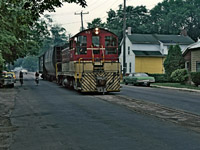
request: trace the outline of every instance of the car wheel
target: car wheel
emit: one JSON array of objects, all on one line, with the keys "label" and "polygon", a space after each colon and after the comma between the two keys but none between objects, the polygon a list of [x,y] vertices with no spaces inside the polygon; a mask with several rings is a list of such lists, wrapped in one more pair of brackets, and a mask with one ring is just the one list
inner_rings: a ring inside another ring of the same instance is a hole
[{"label": "car wheel", "polygon": [[147,83],[147,87],[150,87],[150,83]]},{"label": "car wheel", "polygon": [[127,85],[128,84],[124,79],[124,84]]},{"label": "car wheel", "polygon": [[13,83],[9,86],[12,88],[14,88],[14,83]]}]

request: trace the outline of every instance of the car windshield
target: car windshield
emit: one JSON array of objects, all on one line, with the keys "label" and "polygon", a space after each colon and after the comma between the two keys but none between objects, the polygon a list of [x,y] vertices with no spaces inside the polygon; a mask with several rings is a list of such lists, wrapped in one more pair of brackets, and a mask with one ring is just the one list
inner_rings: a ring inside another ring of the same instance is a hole
[{"label": "car windshield", "polygon": [[13,74],[9,73],[7,73],[6,72],[5,77],[13,77]]},{"label": "car windshield", "polygon": [[139,77],[147,77],[149,76],[145,73],[135,73],[134,76]]}]

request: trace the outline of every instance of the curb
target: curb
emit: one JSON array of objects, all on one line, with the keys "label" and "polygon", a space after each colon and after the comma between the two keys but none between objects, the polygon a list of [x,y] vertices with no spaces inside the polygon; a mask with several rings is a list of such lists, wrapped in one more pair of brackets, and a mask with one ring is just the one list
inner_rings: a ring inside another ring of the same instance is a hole
[{"label": "curb", "polygon": [[161,88],[172,89],[185,91],[194,92],[199,92],[200,94],[200,90],[191,89],[185,88],[180,88],[172,87],[164,86],[154,85],[150,85],[153,87],[157,87]]}]

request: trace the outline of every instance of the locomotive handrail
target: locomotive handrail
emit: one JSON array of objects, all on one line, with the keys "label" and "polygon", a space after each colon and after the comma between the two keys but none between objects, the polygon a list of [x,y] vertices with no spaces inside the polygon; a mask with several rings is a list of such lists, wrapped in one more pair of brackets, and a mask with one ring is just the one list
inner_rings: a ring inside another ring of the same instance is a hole
[{"label": "locomotive handrail", "polygon": [[81,73],[80,65],[80,61],[84,58],[79,58],[79,83],[81,78],[80,71]]},{"label": "locomotive handrail", "polygon": [[[118,57],[107,58],[103,57],[105,58],[97,58],[100,60],[104,60],[105,63],[105,60],[113,60],[117,59],[119,61]],[[93,58],[82,58],[81,56],[82,60],[92,60],[96,58],[91,57]],[[79,57],[79,59],[80,59],[80,58]],[[94,62],[94,61],[93,60],[93,62]]]}]

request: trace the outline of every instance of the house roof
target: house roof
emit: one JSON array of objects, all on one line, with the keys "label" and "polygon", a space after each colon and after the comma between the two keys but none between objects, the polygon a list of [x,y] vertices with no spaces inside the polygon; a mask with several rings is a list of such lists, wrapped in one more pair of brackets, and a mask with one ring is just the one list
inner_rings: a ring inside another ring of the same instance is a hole
[{"label": "house roof", "polygon": [[138,44],[142,43],[140,44],[144,43],[149,44],[147,43],[151,44],[154,43],[155,44],[159,44],[159,41],[151,34],[131,34],[133,35],[128,35],[128,37],[132,43],[136,43]]},{"label": "house roof", "polygon": [[160,51],[145,51],[137,50],[133,50],[134,54],[137,56],[153,56],[162,57],[160,56],[164,57],[161,53]]},{"label": "house roof", "polygon": [[194,42],[189,36],[177,35],[168,35],[152,34],[131,34],[133,35],[128,35],[128,37],[132,43],[137,44],[159,44],[159,42],[166,43],[171,43],[186,44],[186,45],[194,43]]},{"label": "house roof", "polygon": [[186,44],[190,44],[194,43],[194,39],[193,41],[189,36],[177,35],[163,35],[155,34],[155,37],[160,41],[163,43],[173,43]]},{"label": "house roof", "polygon": [[193,50],[200,49],[200,41],[197,42],[190,45],[183,51],[183,55],[187,54],[188,51]]}]

